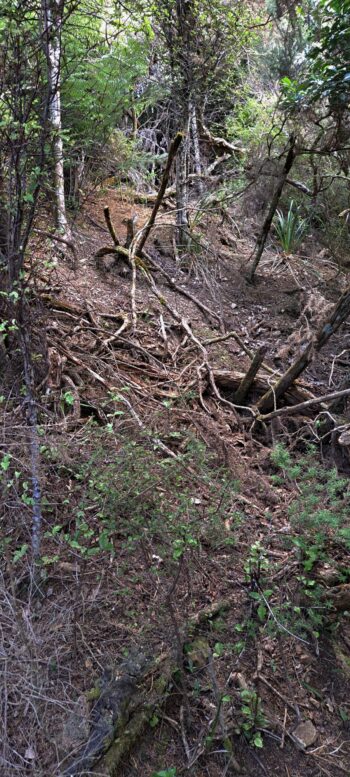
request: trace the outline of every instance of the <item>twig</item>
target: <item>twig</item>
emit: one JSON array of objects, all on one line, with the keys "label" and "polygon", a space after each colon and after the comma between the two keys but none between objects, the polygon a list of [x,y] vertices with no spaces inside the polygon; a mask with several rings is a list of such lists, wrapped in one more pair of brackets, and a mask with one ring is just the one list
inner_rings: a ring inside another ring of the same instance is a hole
[{"label": "twig", "polygon": [[188,764],[189,763],[191,758],[190,754],[190,750],[187,739],[185,726],[184,713],[184,707],[185,706],[181,705],[180,710],[180,714],[179,716],[180,718],[181,736],[187,760]]},{"label": "twig", "polygon": [[[246,347],[240,336],[233,330],[225,334],[218,336],[203,340],[203,344],[206,345],[212,344],[225,341],[231,338],[235,339],[242,348],[246,348]],[[252,352],[247,349],[246,351],[250,358],[253,356]]]},{"label": "twig", "polygon": [[[146,273],[144,274],[147,279],[154,294],[164,306],[168,309],[171,314],[181,325],[192,341],[197,347],[203,355],[203,365],[207,370],[209,381],[215,395],[220,403],[227,405],[234,413],[237,420],[238,420],[237,409],[235,405],[222,397],[216,385],[211,365],[209,363],[206,349],[193,332],[187,320],[180,315],[176,309],[172,307],[168,301],[166,300],[157,287],[152,276]],[[254,410],[250,412],[254,414]]]},{"label": "twig", "polygon": [[175,282],[173,278],[148,255],[144,254],[145,258],[149,264],[151,269],[158,272],[165,277],[170,287],[186,298],[191,300],[199,309],[211,318],[217,321],[221,326],[221,321],[220,316],[205,305],[200,300],[185,289],[184,289]]},{"label": "twig", "polygon": [[287,709],[287,705],[286,704],[285,709],[284,716],[282,733],[281,740],[280,749],[283,749],[284,747],[286,731],[287,713],[288,713]]},{"label": "twig", "polygon": [[283,701],[284,705],[290,707],[296,715],[299,721],[300,719],[300,713],[297,705],[293,704],[288,700],[268,681],[263,674],[259,674],[257,678],[255,678],[262,682],[282,701]]}]

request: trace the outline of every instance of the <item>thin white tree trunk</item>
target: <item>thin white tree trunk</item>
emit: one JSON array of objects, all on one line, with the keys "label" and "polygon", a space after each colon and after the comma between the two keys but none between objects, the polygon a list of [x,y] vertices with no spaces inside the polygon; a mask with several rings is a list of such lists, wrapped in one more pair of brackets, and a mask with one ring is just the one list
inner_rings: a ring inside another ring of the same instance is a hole
[{"label": "thin white tree trunk", "polygon": [[64,156],[62,135],[60,77],[61,43],[62,3],[57,0],[42,0],[42,4],[44,44],[47,61],[48,80],[50,93],[49,116],[52,132],[54,167],[54,187],[56,211],[56,222],[59,232],[66,237],[70,235],[66,213],[66,208],[64,186]]},{"label": "thin white tree trunk", "polygon": [[[196,175],[201,176],[202,170],[200,149],[198,128],[197,119],[196,107],[194,101],[190,99],[189,110],[190,114],[191,130],[193,144],[194,168]],[[197,190],[200,195],[203,193],[203,182],[199,176],[196,186]]]},{"label": "thin white tree trunk", "polygon": [[176,238],[177,246],[180,251],[186,249],[189,241],[188,201],[187,165],[188,150],[189,130],[190,119],[188,119],[183,141],[179,149],[176,160]]}]

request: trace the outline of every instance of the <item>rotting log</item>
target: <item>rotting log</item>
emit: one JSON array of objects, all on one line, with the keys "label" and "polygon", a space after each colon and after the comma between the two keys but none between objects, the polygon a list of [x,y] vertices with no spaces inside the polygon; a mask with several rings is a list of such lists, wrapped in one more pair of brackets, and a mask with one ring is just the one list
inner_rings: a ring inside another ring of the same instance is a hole
[{"label": "rotting log", "polygon": [[274,386],[267,391],[257,404],[259,410],[264,413],[276,408],[277,400],[284,396],[296,379],[307,367],[313,359],[315,353],[325,346],[329,339],[339,328],[345,321],[350,314],[350,286],[348,286],[324,322],[318,330],[314,338],[311,338],[302,352],[288,369],[281,377]]},{"label": "rotting log", "polygon": [[[233,396],[237,391],[239,386],[247,374],[233,370],[223,370],[213,369],[213,375],[216,383],[219,389],[232,392]],[[269,380],[266,377],[257,375],[252,383],[251,387],[259,395],[263,394],[265,395],[270,386]],[[297,385],[293,385],[289,390],[287,394],[289,400],[294,403],[300,400],[300,402],[305,400],[305,390]]]},{"label": "rotting log", "polygon": [[44,301],[49,308],[59,311],[66,312],[72,315],[80,317],[84,317],[86,314],[86,310],[71,303],[66,300],[59,299],[49,294],[45,293],[40,293],[40,299]]},{"label": "rotting log", "polygon": [[262,364],[265,355],[267,351],[267,346],[262,346],[257,351],[250,365],[246,374],[242,380],[233,398],[233,402],[238,405],[242,405],[249,392],[249,391]]},{"label": "rotting log", "polygon": [[[131,748],[139,742],[140,738],[148,725],[153,713],[159,706],[163,706],[167,700],[169,693],[168,689],[170,684],[171,677],[176,668],[174,664],[167,665],[158,678],[154,682],[152,677],[151,689],[147,695],[147,701],[144,699],[135,700],[134,710],[131,710],[129,719],[123,728],[114,739],[105,754],[99,760],[91,771],[99,775],[103,774],[107,777],[114,777],[117,775],[122,759],[130,752]],[[137,710],[137,703],[139,707]]]},{"label": "rotting log", "polygon": [[[146,729],[155,710],[163,706],[168,699],[172,678],[178,667],[171,651],[167,651],[154,659],[141,674],[138,683],[139,693],[134,693],[135,687],[134,682],[127,684],[117,678],[106,690],[92,689],[97,691],[97,701],[93,708],[94,721],[88,742],[82,748],[80,752],[63,772],[64,777],[72,774],[78,776],[80,770],[88,768],[90,773],[114,777],[119,773],[121,762],[138,742]],[[219,600],[200,610],[190,619],[181,631],[180,637],[183,641],[200,626],[234,605],[235,597]],[[105,708],[114,715],[114,721],[104,717]],[[132,680],[137,678],[133,670]],[[101,734],[109,728],[105,737]],[[94,692],[90,700],[96,699]],[[127,672],[126,679],[130,676]]]}]

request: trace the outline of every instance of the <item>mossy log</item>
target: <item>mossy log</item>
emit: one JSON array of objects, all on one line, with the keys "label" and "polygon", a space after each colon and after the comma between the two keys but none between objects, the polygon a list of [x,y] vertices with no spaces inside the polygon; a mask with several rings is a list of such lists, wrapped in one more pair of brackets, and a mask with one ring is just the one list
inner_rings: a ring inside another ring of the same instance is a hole
[{"label": "mossy log", "polygon": [[[87,737],[72,757],[72,747],[69,745],[69,753],[63,761],[62,777],[81,777],[85,773],[115,777],[120,773],[121,763],[132,747],[138,744],[141,736],[148,726],[153,713],[164,705],[171,691],[174,674],[179,669],[173,651],[169,650],[152,660],[138,651],[132,652],[118,667],[106,667],[93,688],[85,694],[85,700],[93,706],[87,714]],[[207,607],[200,610],[181,627],[179,633],[182,643],[198,628],[235,604],[235,596],[212,603]],[[241,771],[237,763],[234,770]]]},{"label": "mossy log", "polygon": [[154,711],[167,700],[171,677],[176,668],[174,665],[169,663],[154,683],[152,679],[152,691],[147,694],[147,701],[141,698],[136,699],[127,722],[123,726],[119,726],[117,734],[107,751],[103,756],[96,764],[91,772],[108,777],[116,777],[121,761],[138,741],[148,725]]}]

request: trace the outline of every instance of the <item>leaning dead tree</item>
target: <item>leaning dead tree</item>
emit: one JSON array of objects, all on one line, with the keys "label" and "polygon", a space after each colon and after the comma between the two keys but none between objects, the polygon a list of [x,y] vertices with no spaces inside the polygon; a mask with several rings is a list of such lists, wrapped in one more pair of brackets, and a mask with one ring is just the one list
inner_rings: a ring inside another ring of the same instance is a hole
[{"label": "leaning dead tree", "polygon": [[251,283],[254,279],[255,273],[261,259],[270,230],[273,219],[276,212],[283,189],[295,159],[296,153],[295,149],[296,139],[292,134],[289,141],[289,148],[282,171],[280,176],[260,233],[257,240],[255,250],[252,259],[251,265],[248,272],[247,277]]},{"label": "leaning dead tree", "polygon": [[295,360],[285,373],[281,377],[261,398],[257,404],[258,409],[261,413],[265,413],[276,408],[278,400],[283,397],[295,381],[313,360],[322,347],[327,343],[329,339],[339,328],[346,320],[350,314],[350,285],[345,291],[324,322],[320,327],[315,336],[308,341],[301,353]]},{"label": "leaning dead tree", "polygon": [[163,200],[166,191],[171,169],[179,148],[183,140],[183,133],[177,133],[170,146],[166,166],[162,178],[159,190],[152,211],[151,215],[147,223],[143,229],[140,239],[136,241],[134,248],[134,253],[138,253],[141,254],[152,228],[155,222],[156,216]]}]

